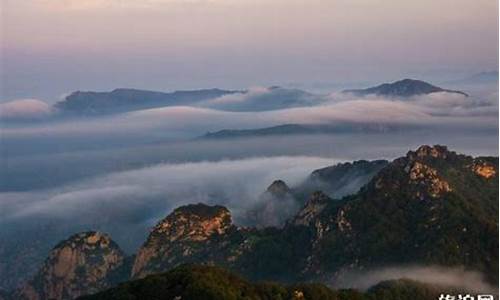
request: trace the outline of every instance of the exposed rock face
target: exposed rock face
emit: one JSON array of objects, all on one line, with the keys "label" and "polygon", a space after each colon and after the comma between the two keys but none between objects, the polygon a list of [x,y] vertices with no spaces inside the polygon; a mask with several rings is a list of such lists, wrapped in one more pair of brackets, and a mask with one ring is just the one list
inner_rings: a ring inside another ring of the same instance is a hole
[{"label": "exposed rock face", "polygon": [[412,198],[422,200],[439,198],[445,194],[452,191],[450,184],[446,181],[432,165],[436,160],[446,161],[448,159],[452,160],[456,158],[456,153],[448,151],[446,147],[437,145],[433,147],[427,146],[423,146],[415,151],[410,151],[406,156],[396,160],[386,169],[376,176],[374,188],[385,193],[392,192],[403,189],[408,191]]},{"label": "exposed rock face", "polygon": [[497,173],[497,169],[493,163],[480,159],[476,159],[474,162],[472,169],[477,175],[485,178],[488,179],[495,177],[496,177]]},{"label": "exposed rock face", "polygon": [[157,224],[152,231],[144,245],[140,249],[136,257],[132,270],[132,277],[142,277],[148,274],[163,270],[166,270],[180,263],[203,261],[209,262],[211,257],[218,256],[214,252],[217,247],[222,246],[222,241],[227,234],[236,230],[236,226],[232,225],[231,216],[229,212],[225,207],[219,206],[210,206],[203,204],[194,204],[180,207],[176,209],[168,216]]},{"label": "exposed rock face", "polygon": [[213,207],[201,204],[184,206],[177,209],[170,215],[153,228],[152,236],[157,235],[168,237],[169,242],[186,240],[197,241],[202,241],[207,239],[214,234],[224,234],[231,226],[231,216],[229,212],[225,207],[217,206]]},{"label": "exposed rock face", "polygon": [[326,207],[331,200],[331,199],[322,192],[318,191],[319,192],[314,192],[311,196],[307,201],[302,209],[296,215],[291,222],[291,224],[296,225],[308,225],[318,217]]},{"label": "exposed rock face", "polygon": [[124,255],[118,246],[112,241],[108,235],[97,232],[85,232],[74,235],[68,239],[58,244],[51,252],[40,270],[32,281],[27,284],[19,291],[19,299],[41,300],[50,299],[73,299],[81,295],[93,293],[109,287],[106,277],[123,263]]},{"label": "exposed rock face", "polygon": [[407,153],[407,157],[411,160],[413,160],[417,158],[422,158],[429,157],[445,159],[447,158],[449,154],[453,155],[457,155],[454,153],[450,153],[447,148],[446,146],[438,145],[432,146],[424,145],[420,147],[415,151],[416,152],[410,151]]},{"label": "exposed rock face", "polygon": [[424,193],[417,191],[415,197],[422,199],[427,195],[433,198],[437,198],[443,194],[451,191],[450,185],[445,181],[438,176],[438,172],[433,168],[419,162],[415,162],[409,171],[410,183],[416,186],[422,186],[424,189]]}]

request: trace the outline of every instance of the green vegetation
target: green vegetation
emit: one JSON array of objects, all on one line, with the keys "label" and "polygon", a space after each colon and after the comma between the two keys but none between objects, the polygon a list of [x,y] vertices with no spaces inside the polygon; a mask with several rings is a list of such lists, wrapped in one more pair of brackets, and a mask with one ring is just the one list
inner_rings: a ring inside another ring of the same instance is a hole
[{"label": "green vegetation", "polygon": [[188,300],[394,300],[407,299],[420,300],[437,299],[440,293],[438,287],[407,280],[400,280],[383,282],[365,292],[353,290],[333,290],[322,284],[314,283],[303,283],[286,286],[280,284],[267,282],[263,283],[252,283],[228,271],[218,267],[208,266],[183,265],[163,274],[152,275],[142,279],[125,283],[103,292],[79,298],[81,300],[161,300],[165,299]]},{"label": "green vegetation", "polygon": [[[345,212],[345,219],[349,221],[351,231],[332,230],[325,235],[318,248],[319,261],[324,262],[326,271],[333,271],[355,261],[360,265],[366,267],[388,264],[411,264],[455,266],[462,266],[485,273],[491,282],[498,282],[498,177],[485,178],[472,171],[474,164],[486,162],[498,173],[498,158],[473,158],[469,156],[459,155],[437,146],[442,156],[418,155],[410,152],[409,156],[398,159],[385,168],[367,185],[356,195],[344,199],[345,203],[342,208]],[[418,163],[436,172],[438,178],[433,182],[430,174],[412,181],[409,175],[410,169]],[[434,196],[428,190],[434,184],[439,187],[439,181],[449,185],[450,190]],[[325,220],[333,213],[325,212],[323,218]]]}]

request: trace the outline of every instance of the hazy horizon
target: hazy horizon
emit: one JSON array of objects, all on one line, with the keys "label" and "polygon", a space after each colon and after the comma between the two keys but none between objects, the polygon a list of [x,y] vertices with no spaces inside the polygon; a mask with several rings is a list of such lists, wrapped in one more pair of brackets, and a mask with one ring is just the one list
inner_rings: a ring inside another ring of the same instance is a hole
[{"label": "hazy horizon", "polygon": [[5,102],[18,99],[33,98],[53,103],[65,94],[77,90],[108,90],[125,87],[166,91],[172,90],[219,87],[233,89],[277,85],[331,91],[340,87],[383,82],[409,77],[437,82],[461,78],[476,73],[498,69],[498,2],[485,0],[475,1],[441,1],[437,10],[431,0],[413,2],[360,0],[352,1],[293,1],[161,0],[139,1],[135,0],[79,1],[24,0],[20,1],[4,0],[2,4],[1,89],[0,101]]}]

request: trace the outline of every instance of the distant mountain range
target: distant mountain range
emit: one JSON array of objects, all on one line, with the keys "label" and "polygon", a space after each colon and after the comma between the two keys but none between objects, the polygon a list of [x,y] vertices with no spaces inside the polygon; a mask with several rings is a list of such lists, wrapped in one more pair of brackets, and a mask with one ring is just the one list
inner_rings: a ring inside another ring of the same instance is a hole
[{"label": "distant mountain range", "polygon": [[286,124],[282,125],[256,129],[244,129],[240,130],[234,129],[226,129],[214,132],[208,132],[200,138],[209,139],[219,139],[238,138],[247,137],[268,136],[277,135],[300,134],[310,134],[325,133],[330,132],[334,129],[330,126],[306,125],[296,124]]},{"label": "distant mountain range", "polygon": [[343,93],[347,93],[352,94],[358,96],[362,96],[373,95],[387,97],[399,97],[404,98],[421,95],[429,94],[439,92],[443,92],[454,93],[463,95],[467,97],[468,95],[463,92],[454,90],[450,90],[435,86],[424,81],[417,80],[411,79],[405,79],[391,83],[385,83],[377,86],[364,89],[358,89],[344,90]]},{"label": "distant mountain range", "polygon": [[275,87],[244,91],[213,89],[182,91],[177,91],[170,93],[131,89],[116,89],[110,92],[86,92],[78,91],[71,94],[54,106],[58,112],[68,115],[100,115],[171,106],[189,106],[210,108],[227,111],[264,111],[318,104],[323,98],[301,90]]},{"label": "distant mountain range", "polygon": [[[344,271],[362,271],[381,266],[417,264],[462,267],[484,273],[489,283],[498,283],[498,157],[473,157],[456,153],[443,146],[422,146],[389,163],[363,164],[362,169],[367,170],[373,166],[375,174],[357,193],[335,200],[318,190],[310,194],[296,213],[288,219],[282,228],[271,227],[265,228],[240,227],[232,223],[231,213],[226,207],[201,204],[193,204],[180,207],[158,222],[136,255],[126,256],[108,235],[96,232],[86,232],[74,235],[56,246],[34,278],[14,293],[14,299],[69,299],[115,286],[123,281],[145,278],[141,281],[130,282],[90,299],[159,299],[149,295],[163,291],[165,295],[189,293],[184,284],[192,281],[191,288],[208,281],[225,286],[221,291],[240,290],[249,283],[229,280],[217,271],[207,277],[196,275],[197,269],[174,269],[185,263],[214,265],[239,273],[251,280],[268,280],[288,282],[319,280],[335,281],[332,275]],[[352,164],[315,172],[327,180],[342,177],[342,172],[352,170]],[[277,181],[266,191],[284,199],[290,191],[284,182]],[[377,299],[403,299],[381,293]],[[170,274],[151,277],[147,275],[173,270]],[[138,292],[143,294],[137,298],[124,296]],[[198,272],[212,272],[209,268]],[[301,289],[297,289],[298,293],[307,293]],[[294,299],[307,299],[302,296]]]},{"label": "distant mountain range", "polygon": [[184,105],[190,105],[202,101],[219,97],[230,94],[241,93],[241,91],[233,91],[217,89],[209,89],[185,91],[177,91],[169,93],[132,89],[116,89],[110,92],[86,92],[80,91],[74,92],[65,98],[63,101],[56,103],[55,108],[65,113],[80,115],[95,115],[146,109],[169,106]]},{"label": "distant mountain range", "polygon": [[[298,89],[290,89],[275,86],[271,87],[244,91],[215,89],[208,89],[181,91],[177,91],[169,93],[132,89],[116,89],[110,92],[76,91],[54,105],[57,111],[65,115],[99,115],[170,106],[190,106],[210,108],[227,111],[264,111],[296,107],[314,106],[327,100],[324,96],[312,94]],[[392,83],[386,83],[372,88],[346,90],[342,92],[359,96],[374,95],[386,97],[393,97],[405,98],[413,96],[438,92],[456,93],[467,96],[465,92],[444,89],[419,80],[405,79]],[[482,74],[483,78],[491,74]]]},{"label": "distant mountain range", "polygon": [[[198,138],[203,139],[211,139],[216,140],[240,138],[263,137],[267,136],[290,135],[299,135],[324,134],[362,132],[380,133],[395,132],[402,130],[404,126],[402,125],[378,124],[369,124],[342,122],[343,123],[327,124],[322,125],[314,124],[287,124],[255,129],[225,129],[214,132],[209,132]],[[410,129],[415,126],[406,126],[405,129]]]},{"label": "distant mountain range", "polygon": [[[247,90],[224,90],[215,88],[209,89],[178,91],[169,93],[134,89],[118,89],[108,92],[78,91],[72,93],[63,100],[55,104],[54,108],[63,115],[92,116],[126,112],[138,110],[172,106],[190,106],[210,108],[227,111],[265,111],[296,107],[313,106],[324,102],[328,99],[322,95],[317,95],[298,89],[291,89],[274,86],[273,87]],[[378,86],[362,89],[343,90],[343,93],[361,96],[374,95],[395,98],[405,98],[413,96],[438,92],[456,93],[467,96],[465,92],[441,88],[420,80],[404,79],[391,83],[385,83]],[[492,72],[477,75],[476,81],[486,80],[494,76]]]}]

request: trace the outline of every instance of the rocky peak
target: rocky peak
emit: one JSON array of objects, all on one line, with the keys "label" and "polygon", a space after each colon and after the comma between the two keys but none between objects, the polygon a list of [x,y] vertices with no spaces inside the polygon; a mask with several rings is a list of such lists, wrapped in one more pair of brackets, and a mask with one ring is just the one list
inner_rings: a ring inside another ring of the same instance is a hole
[{"label": "rocky peak", "polygon": [[285,182],[281,180],[276,180],[269,186],[265,192],[260,195],[257,202],[246,213],[246,218],[244,224],[254,226],[258,228],[271,227],[282,227],[288,219],[296,214],[300,207],[299,201],[294,196],[291,189],[287,186]]},{"label": "rocky peak", "polygon": [[159,222],[153,229],[144,245],[140,248],[133,265],[132,272],[132,277],[141,277],[159,270],[164,270],[174,266],[181,262],[185,262],[192,258],[194,262],[197,258],[208,260],[208,258],[203,256],[204,251],[208,251],[212,242],[223,236],[236,227],[232,224],[230,212],[224,206],[211,206],[200,203],[182,206],[176,209],[164,219]]},{"label": "rocky peak", "polygon": [[311,221],[313,221],[326,207],[331,200],[327,195],[320,191],[315,191],[306,202],[303,207],[292,220],[290,224],[297,225],[309,225]]},{"label": "rocky peak", "polygon": [[266,191],[271,194],[275,197],[281,198],[285,196],[291,192],[290,188],[288,186],[284,181],[280,180],[275,180],[267,189]]},{"label": "rocky peak", "polygon": [[473,164],[472,169],[475,174],[484,178],[489,179],[495,177],[497,173],[497,166],[494,164],[490,162],[480,158],[476,158],[478,159],[475,159]]},{"label": "rocky peak", "polygon": [[412,166],[408,166],[408,172],[410,180],[409,183],[417,187],[422,187],[425,191],[425,195],[420,191],[416,192],[415,196],[422,199],[427,195],[433,198],[441,196],[445,193],[449,192],[452,190],[449,184],[444,180],[438,176],[438,171],[435,169],[419,162],[415,162]]},{"label": "rocky peak", "polygon": [[410,79],[406,78],[395,82],[390,83],[386,83],[376,86],[364,89],[344,90],[343,93],[348,93],[353,94],[359,96],[374,95],[378,95],[387,97],[406,98],[415,96],[440,92],[453,93],[462,95],[468,97],[466,93],[460,91],[454,90],[445,89],[420,80]]},{"label": "rocky peak", "polygon": [[27,284],[21,289],[19,298],[40,300],[47,299],[72,299],[85,294],[94,293],[108,287],[106,277],[114,270],[122,265],[124,258],[124,254],[116,243],[115,244],[107,234],[91,231],[76,234],[61,242],[53,248],[43,265],[33,280]]},{"label": "rocky peak", "polygon": [[438,145],[431,146],[425,145],[419,147],[416,151],[410,151],[408,152],[406,157],[411,160],[419,159],[423,159],[431,157],[434,158],[439,158],[444,159],[448,158],[451,154],[454,154],[454,152],[449,152],[446,146]]},{"label": "rocky peak", "polygon": [[[423,145],[414,151],[409,151],[406,156],[396,159],[378,174],[373,181],[375,189],[385,195],[391,194],[406,193],[409,197],[421,200],[438,198],[447,193],[452,191],[452,187],[443,175],[446,173],[444,170],[449,167],[454,167],[459,156],[455,152],[449,151],[446,146],[442,146],[438,145],[432,146]],[[460,156],[465,159],[467,156]]]},{"label": "rocky peak", "polygon": [[197,241],[207,240],[212,234],[224,234],[232,225],[231,214],[224,206],[210,206],[205,204],[199,203],[179,207],[164,219],[157,224],[152,231],[152,235],[161,235],[172,241],[185,239]]}]

